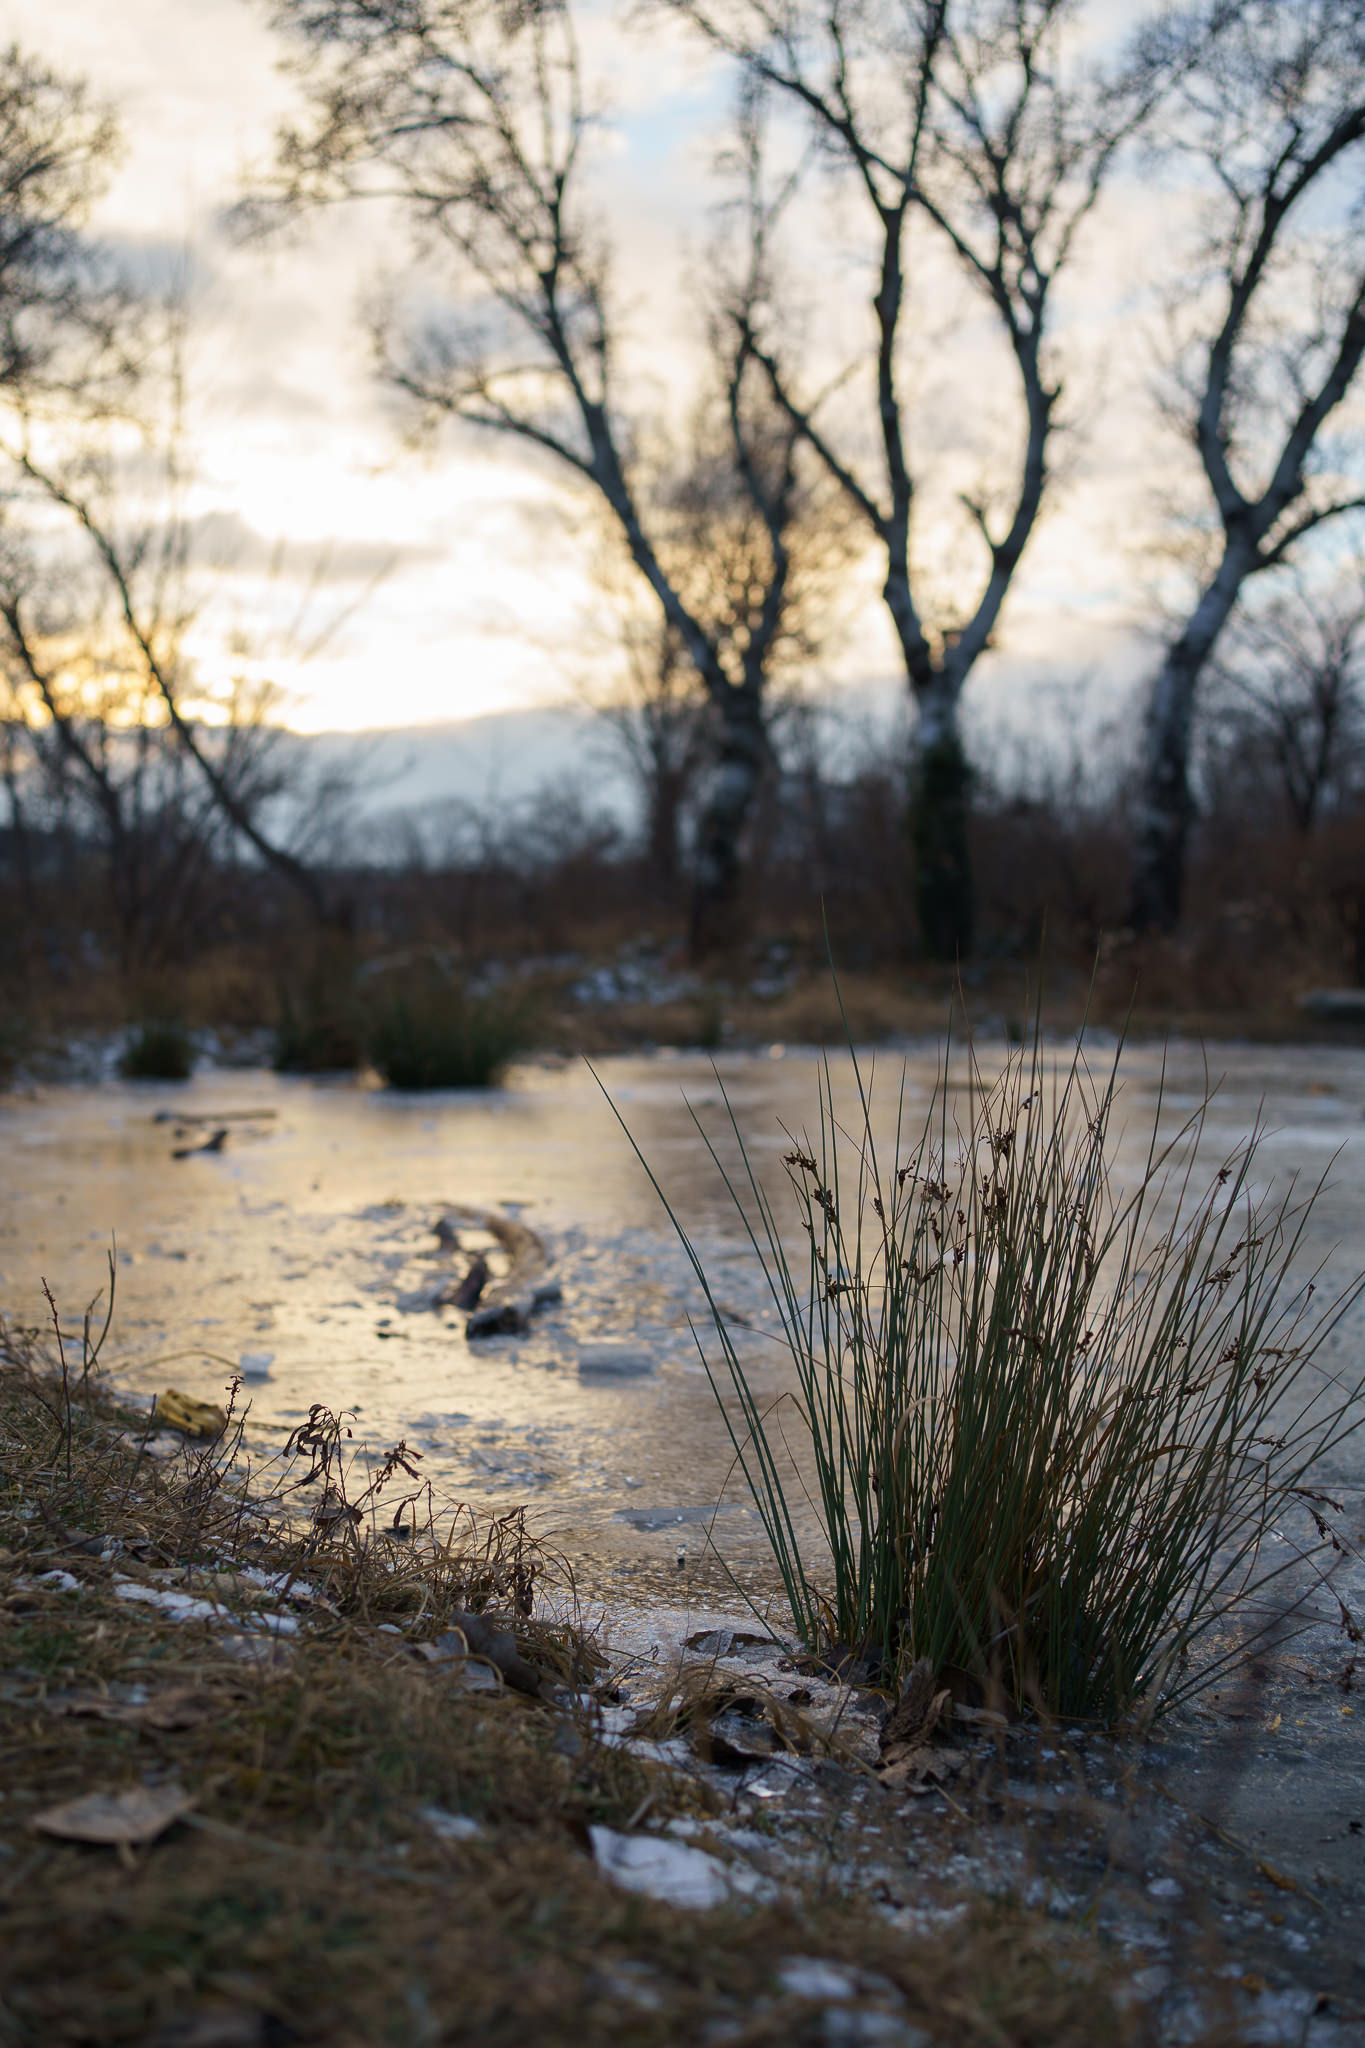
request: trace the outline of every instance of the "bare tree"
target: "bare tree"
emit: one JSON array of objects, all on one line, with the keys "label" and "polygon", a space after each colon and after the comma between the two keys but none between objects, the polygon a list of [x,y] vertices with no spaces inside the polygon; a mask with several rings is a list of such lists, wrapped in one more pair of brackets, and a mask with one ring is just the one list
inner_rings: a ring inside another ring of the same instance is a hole
[{"label": "bare tree", "polygon": [[[36,909],[31,850],[36,834],[73,841],[86,850],[86,875],[103,881],[120,970],[132,975],[170,963],[202,917],[220,873],[233,867],[232,835],[219,807],[148,693],[145,677],[116,670],[116,654],[91,637],[76,655],[68,643],[59,656],[31,622],[41,607],[14,582],[12,566],[0,590],[7,735],[6,806],[32,914]],[[220,774],[245,796],[268,779],[251,724],[240,721],[214,739]]]},{"label": "bare tree", "polygon": [[33,802],[77,813],[104,843],[125,962],[144,950],[153,926],[166,935],[225,846],[246,845],[325,916],[322,885],[300,855],[267,831],[263,818],[289,779],[268,718],[268,694],[236,677],[216,706],[193,676],[184,643],[195,611],[184,502],[186,475],[181,366],[183,304],[131,289],[88,228],[89,209],[118,151],[118,126],[78,82],[50,72],[12,47],[0,55],[0,461],[5,499],[0,542],[0,676],[6,688],[6,787],[16,831]]},{"label": "bare tree", "polygon": [[1215,750],[1233,756],[1242,772],[1269,782],[1299,836],[1308,838],[1326,814],[1346,803],[1358,788],[1365,761],[1365,577],[1356,572],[1316,585],[1297,573],[1290,588],[1253,607],[1241,604],[1210,667],[1211,688],[1206,718]]},{"label": "bare tree", "polygon": [[[684,816],[699,813],[705,831],[707,780],[716,752],[716,714],[676,632],[657,608],[643,604],[639,576],[623,577],[619,536],[608,533],[595,580],[611,611],[618,673],[610,683],[592,688],[589,698],[610,722],[644,799],[647,847],[652,871],[667,896],[680,875]],[[754,494],[734,459],[734,431],[724,394],[714,394],[696,408],[679,441],[639,465],[637,485],[671,583],[722,648],[742,651],[762,625],[761,605],[770,569],[770,533]],[[764,677],[765,742],[771,754],[773,723],[784,720],[787,693],[810,674],[841,612],[843,582],[861,543],[837,498],[816,473],[797,490],[784,535],[788,564],[779,618],[769,640]],[[791,457],[792,425],[760,383],[750,393],[744,445],[765,476],[776,476]],[[713,358],[723,373],[729,329],[718,319],[712,337]]]},{"label": "bare tree", "polygon": [[284,880],[323,924],[343,918],[315,869],[265,822],[290,780],[269,715],[273,691],[235,676],[218,702],[196,677],[185,644],[197,607],[183,520],[174,501],[178,456],[169,455],[169,502],[133,508],[128,501],[127,469],[153,465],[156,450],[123,451],[123,459],[92,441],[90,422],[83,423],[73,452],[37,453],[19,408],[14,439],[0,440],[0,452],[24,492],[16,509],[42,507],[40,535],[17,534],[0,565],[0,642],[17,706],[48,728],[39,743],[48,771],[76,778],[104,825],[115,866],[124,878],[120,913],[130,930],[148,914],[150,839],[141,819],[148,802],[157,807],[162,841],[172,813],[198,845],[192,862],[184,850],[170,868],[157,857],[155,890],[174,892],[222,844],[220,827]]},{"label": "bare tree", "polygon": [[[1079,0],[699,0],[665,0],[766,87],[808,117],[825,159],[860,203],[871,242],[867,350],[855,365],[863,408],[850,416],[849,379],[837,376],[824,394],[800,387],[784,373],[775,342],[783,327],[781,292],[757,290],[739,317],[776,398],[885,557],[883,594],[919,717],[912,809],[919,919],[925,945],[948,959],[971,950],[974,912],[967,833],[970,776],[959,731],[959,706],[968,677],[995,634],[1008,591],[1044,503],[1062,386],[1050,326],[1054,290],[1121,146],[1150,112],[1168,72],[1171,49],[1156,46],[1108,77],[1072,48]],[[914,448],[916,421],[904,356],[922,298],[910,261],[914,221],[928,226],[990,308],[1013,365],[1018,411],[1017,445],[989,488],[961,493],[965,559],[976,550],[978,580],[934,615],[917,543],[916,515],[931,458]]]},{"label": "bare tree", "polygon": [[1356,0],[1253,0],[1210,38],[1205,10],[1191,10],[1165,29],[1201,41],[1199,60],[1180,82],[1162,139],[1171,162],[1196,171],[1204,201],[1200,270],[1182,283],[1186,344],[1175,369],[1185,430],[1197,454],[1212,503],[1212,524],[1197,593],[1166,653],[1151,692],[1135,839],[1129,920],[1135,928],[1172,927],[1179,917],[1191,814],[1191,744],[1200,682],[1248,580],[1285,564],[1308,533],[1365,502],[1326,430],[1357,378],[1365,346],[1365,265],[1360,234],[1365,201],[1365,19]]},{"label": "bare tree", "polygon": [[711,708],[715,753],[697,838],[693,941],[702,950],[729,938],[740,871],[741,840],[766,763],[763,685],[782,624],[790,564],[787,537],[799,491],[800,438],[789,431],[774,440],[754,397],[756,363],[747,336],[732,336],[721,383],[730,475],[756,515],[762,561],[735,617],[707,617],[679,583],[640,480],[640,450],[650,423],[631,404],[605,231],[585,196],[587,159],[598,114],[590,100],[573,15],[565,0],[511,10],[486,0],[277,0],[272,12],[309,99],[309,121],[282,133],[277,182],[248,209],[259,220],[368,194],[394,202],[415,232],[428,269],[455,298],[424,320],[407,320],[392,306],[379,324],[379,371],[431,427],[454,420],[514,439],[549,456],[605,506],[629,559],[652,595],[667,637],[684,652]]},{"label": "bare tree", "polygon": [[592,569],[595,603],[580,646],[584,665],[575,676],[578,694],[604,724],[638,794],[642,812],[644,853],[652,886],[666,905],[676,901],[682,884],[684,827],[712,749],[710,704],[678,636],[656,606],[643,604],[633,567],[623,575],[614,533],[606,540]]},{"label": "bare tree", "polygon": [[82,381],[87,385],[125,363],[122,350],[109,345],[118,338],[118,317],[127,302],[110,267],[84,233],[91,204],[99,196],[116,161],[121,139],[112,113],[92,99],[84,82],[52,71],[12,44],[0,51],[0,387],[23,386],[31,395],[52,385],[68,399],[71,391],[70,356],[74,346],[80,353]]}]

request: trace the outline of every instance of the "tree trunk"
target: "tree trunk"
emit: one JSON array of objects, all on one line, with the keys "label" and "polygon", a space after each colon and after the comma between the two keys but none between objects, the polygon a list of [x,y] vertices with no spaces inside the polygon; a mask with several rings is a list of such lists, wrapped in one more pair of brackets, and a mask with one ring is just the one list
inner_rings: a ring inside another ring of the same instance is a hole
[{"label": "tree trunk", "polygon": [[929,957],[952,963],[969,955],[973,947],[975,902],[968,829],[972,775],[959,733],[956,694],[941,682],[918,696],[920,715],[911,780],[909,819],[916,909],[922,942]]},{"label": "tree trunk", "polygon": [[1128,924],[1136,931],[1174,929],[1181,914],[1189,831],[1193,810],[1188,771],[1198,681],[1254,564],[1254,549],[1229,544],[1217,573],[1198,602],[1183,632],[1169,650],[1155,683],[1148,708],[1145,755],[1135,829]]},{"label": "tree trunk", "polygon": [[734,689],[733,701],[721,707],[724,719],[717,754],[704,797],[697,833],[690,921],[690,950],[695,960],[729,950],[738,937],[738,914],[742,867],[741,841],[751,816],[769,754],[759,700],[747,690]]},{"label": "tree trunk", "polygon": [[687,777],[662,766],[654,770],[645,792],[647,820],[647,854],[650,884],[661,901],[671,906],[677,899],[680,868],[681,817]]}]

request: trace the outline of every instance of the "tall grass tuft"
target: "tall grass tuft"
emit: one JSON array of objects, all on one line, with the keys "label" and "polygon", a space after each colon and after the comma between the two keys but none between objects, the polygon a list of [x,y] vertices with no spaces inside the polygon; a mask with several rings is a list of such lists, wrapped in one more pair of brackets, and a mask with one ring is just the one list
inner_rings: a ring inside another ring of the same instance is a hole
[{"label": "tall grass tuft", "polygon": [[195,1059],[195,1045],[191,1033],[180,1022],[152,1020],[139,1024],[125,1042],[119,1061],[119,1070],[124,1078],[179,1081],[188,1079],[192,1073]]},{"label": "tall grass tuft", "polygon": [[1096,1075],[1078,1045],[1069,1059],[1048,1054],[1038,1027],[990,1080],[968,1043],[959,1080],[942,1070],[926,1116],[909,1129],[903,1079],[891,1152],[875,1134],[869,1085],[853,1059],[858,1109],[846,1124],[836,1116],[829,1062],[821,1073],[818,1139],[792,1144],[785,1161],[804,1250],[793,1251],[730,1111],[741,1164],[731,1171],[706,1137],[772,1292],[795,1381],[775,1402],[757,1391],[693,1244],[678,1226],[713,1314],[715,1343],[701,1349],[798,1629],[811,1649],[836,1660],[864,1659],[888,1683],[922,1656],[998,1700],[1110,1723],[1173,1703],[1211,1681],[1236,1651],[1220,1625],[1239,1607],[1250,1635],[1269,1626],[1266,1593],[1294,1553],[1262,1541],[1297,1506],[1325,1528],[1313,1467],[1360,1423],[1362,1383],[1313,1365],[1323,1340],[1361,1293],[1362,1280],[1321,1312],[1298,1257],[1316,1192],[1264,1189],[1257,1179],[1260,1127],[1212,1171],[1203,1162],[1208,1100],[1169,1137],[1158,1134],[1159,1100],[1142,1164],[1126,1189],[1117,1175],[1115,1119],[1120,1055]]},{"label": "tall grass tuft", "polygon": [[526,999],[496,990],[476,994],[434,970],[408,976],[398,985],[373,998],[367,1024],[367,1047],[374,1066],[393,1089],[404,1091],[450,1088],[483,1088],[494,1084],[507,1064],[529,1046],[533,1022]]}]

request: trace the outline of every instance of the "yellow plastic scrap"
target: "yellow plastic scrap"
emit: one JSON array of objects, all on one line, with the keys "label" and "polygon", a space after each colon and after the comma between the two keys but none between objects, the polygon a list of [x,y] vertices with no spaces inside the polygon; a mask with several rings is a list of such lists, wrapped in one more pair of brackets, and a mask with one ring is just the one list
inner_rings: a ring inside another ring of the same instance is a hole
[{"label": "yellow plastic scrap", "polygon": [[155,1421],[162,1427],[180,1432],[191,1438],[214,1439],[222,1435],[227,1425],[226,1413],[220,1405],[198,1400],[169,1387],[156,1401]]}]

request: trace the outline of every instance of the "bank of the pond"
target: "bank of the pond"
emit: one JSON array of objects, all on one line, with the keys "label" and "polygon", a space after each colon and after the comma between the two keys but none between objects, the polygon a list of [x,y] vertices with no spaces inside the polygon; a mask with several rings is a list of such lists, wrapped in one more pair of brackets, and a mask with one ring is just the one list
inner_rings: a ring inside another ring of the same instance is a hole
[{"label": "bank of the pond", "polygon": [[[770,1599],[776,1589],[688,1323],[701,1308],[694,1279],[592,1076],[574,1065],[529,1065],[494,1092],[410,1097],[242,1071],[203,1071],[187,1083],[50,1087],[0,1102],[0,1298],[14,1313],[0,1385],[0,1943],[15,1962],[0,1995],[0,2040],[229,2048],[298,2041],[889,2043],[1291,2042],[1317,2048],[1365,2040],[1358,1929],[1365,1912],[1365,1729],[1350,1634],[1327,1624],[1365,1611],[1361,1468],[1353,1449],[1326,1472],[1345,1542],[1311,1628],[1293,1601],[1259,1659],[1140,1743],[1091,1730],[955,1720],[910,1770],[882,1770],[883,1701],[806,1670]],[[772,1045],[761,1058],[657,1053],[605,1061],[598,1074],[705,1254],[722,1309],[774,1397],[788,1385],[762,1286],[691,1116],[723,1131],[728,1095],[769,1192],[783,1194],[782,1152],[813,1114],[815,1051]],[[1222,1047],[1209,1149],[1235,1144],[1267,1101],[1266,1167],[1315,1179],[1365,1115],[1365,1053]],[[113,1224],[118,1304],[105,1361],[124,1396],[64,1402],[50,1337],[26,1337],[51,1283],[79,1377],[83,1306],[101,1282]],[[519,1230],[536,1238],[552,1289],[519,1326],[476,1340],[455,1297],[481,1257],[496,1289]],[[1306,1256],[1344,1283],[1365,1233],[1365,1147],[1346,1149],[1314,1216]],[[1159,1089],[1172,1120],[1202,1098],[1208,1071],[1200,1047],[1129,1057],[1134,1163]],[[207,1451],[147,1421],[152,1394],[220,1403],[239,1372],[252,1404],[244,1438]],[[439,1499],[471,1503],[448,1544],[432,1547],[425,1517]],[[932,1088],[938,1045],[907,1047],[911,1103]],[[1359,1355],[1360,1317],[1340,1329],[1323,1370]],[[316,1403],[344,1421],[320,1472]],[[725,1573],[732,1569],[774,1624],[767,1638]],[[70,1839],[100,1824],[125,1842]]]},{"label": "bank of the pond", "polygon": [[1263,1660],[1238,1689],[1144,1748],[1093,1732],[958,1723],[910,1770],[882,1772],[877,1733],[885,1702],[829,1684],[764,1631],[686,1606],[634,1617],[584,1613],[514,1520],[427,1524],[406,1473],[352,1503],[324,1422],[302,1448],[322,1477],[284,1500],[241,1489],[233,1438],[152,1465],[142,1413],[53,1376],[54,1358],[9,1331],[0,1378],[0,1929],[0,2040],[226,2048],[293,2042],[706,2043],[1088,2048],[1098,2043],[1357,2041],[1358,1880],[1323,1868],[1306,1813],[1298,1859],[1230,1827],[1211,1770],[1234,1742],[1261,1755],[1295,1722],[1305,1788],[1315,1781],[1326,1712],[1342,1723],[1340,1678],[1298,1654]]}]

